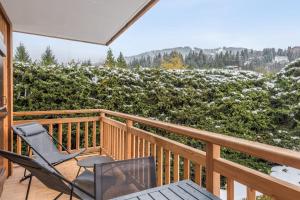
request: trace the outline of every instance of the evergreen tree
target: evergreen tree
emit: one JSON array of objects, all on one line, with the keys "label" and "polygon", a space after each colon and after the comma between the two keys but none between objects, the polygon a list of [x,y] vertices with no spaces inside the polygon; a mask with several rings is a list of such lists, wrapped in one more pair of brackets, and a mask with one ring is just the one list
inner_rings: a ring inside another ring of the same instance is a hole
[{"label": "evergreen tree", "polygon": [[293,59],[293,55],[292,48],[290,47],[288,47],[287,54],[288,60],[291,62]]},{"label": "evergreen tree", "polygon": [[161,66],[162,58],[161,53],[160,53],[156,55],[155,56],[153,59],[153,61],[152,66],[155,67],[160,67]]},{"label": "evergreen tree", "polygon": [[112,51],[109,47],[109,51],[108,49],[106,59],[104,65],[106,67],[107,67],[111,68],[116,66],[116,62]]},{"label": "evergreen tree", "polygon": [[16,51],[14,56],[14,60],[17,61],[21,62],[30,63],[31,61],[31,60],[30,56],[23,43],[20,43],[18,47],[17,46]]},{"label": "evergreen tree", "polygon": [[92,64],[91,60],[89,59],[85,60],[80,64],[83,66],[91,66]]},{"label": "evergreen tree", "polygon": [[41,60],[41,64],[46,66],[49,65],[53,65],[57,64],[57,61],[54,54],[53,53],[50,47],[51,46],[48,46],[43,54],[42,53]]},{"label": "evergreen tree", "polygon": [[127,64],[125,59],[122,53],[120,51],[120,53],[117,59],[117,64],[116,62],[117,67],[122,68],[127,68]]}]

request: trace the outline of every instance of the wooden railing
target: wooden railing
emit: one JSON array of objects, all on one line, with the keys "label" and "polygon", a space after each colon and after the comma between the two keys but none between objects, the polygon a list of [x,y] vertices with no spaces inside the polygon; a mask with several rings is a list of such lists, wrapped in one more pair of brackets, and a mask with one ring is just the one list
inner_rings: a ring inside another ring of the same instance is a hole
[{"label": "wooden railing", "polygon": [[[99,139],[96,138],[100,136],[100,114],[99,110],[95,109],[89,110],[73,110],[51,111],[20,112],[14,112],[14,120],[13,124],[20,124],[33,122],[38,122],[47,127],[50,134],[56,136],[58,141],[59,142],[66,146],[69,151],[78,150],[82,148],[87,148],[86,153],[99,151],[100,147],[99,142]],[[16,153],[21,154],[26,153],[25,149],[25,145],[19,137],[13,137],[13,148]],[[46,116],[46,118],[33,118],[37,116]],[[23,118],[27,118],[29,117],[35,119],[21,119]],[[90,115],[88,116],[78,116],[79,114],[84,115]],[[59,150],[62,150],[61,146],[58,146]]]},{"label": "wooden railing", "polygon": [[[73,132],[71,124],[76,123],[76,149],[83,147],[92,148],[92,151],[97,151],[99,148],[97,141],[99,142],[101,154],[107,154],[118,160],[153,155],[155,157],[157,166],[157,184],[160,185],[184,179],[192,178],[197,183],[201,185],[203,179],[202,168],[205,168],[206,186],[207,190],[216,195],[220,195],[220,175],[226,177],[227,199],[234,200],[234,180],[247,186],[247,199],[251,200],[255,199],[256,190],[277,200],[296,200],[300,198],[300,187],[294,185],[225,159],[220,157],[220,148],[224,147],[275,163],[286,165],[300,169],[300,153],[285,149],[223,135],[149,119],[106,110],[98,109],[95,110],[69,111],[48,111],[26,112],[18,112],[13,115],[16,117],[23,117],[44,115],[53,116],[94,113],[95,116],[67,118],[63,117],[51,119],[34,119],[36,121],[49,126],[49,132],[54,124],[58,126],[57,131],[57,136],[59,141],[63,141],[64,136],[67,140],[68,148],[72,147],[71,140]],[[205,151],[194,148],[137,127],[137,125],[160,129],[168,133],[172,133],[188,137],[205,143]],[[88,143],[89,133],[89,123],[92,123],[92,144]],[[80,132],[83,132],[84,144],[80,146]],[[14,124],[28,122],[28,120],[15,120]],[[67,124],[67,131],[65,131],[63,124]],[[81,130],[81,124],[84,124],[84,130]]]}]

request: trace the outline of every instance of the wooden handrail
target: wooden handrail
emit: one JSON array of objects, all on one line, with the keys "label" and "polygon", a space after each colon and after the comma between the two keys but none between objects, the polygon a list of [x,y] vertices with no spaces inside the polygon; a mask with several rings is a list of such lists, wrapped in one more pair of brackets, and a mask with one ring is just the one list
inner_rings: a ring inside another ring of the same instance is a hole
[{"label": "wooden handrail", "polygon": [[14,112],[13,115],[15,117],[34,116],[49,115],[60,115],[77,114],[95,113],[98,113],[102,110],[98,109],[83,109],[81,110],[60,110],[42,111],[26,111]]},{"label": "wooden handrail", "polygon": [[165,130],[185,136],[219,145],[223,147],[227,147],[231,149],[236,150],[260,158],[276,163],[286,165],[300,169],[300,153],[295,151],[269,145],[238,138],[233,137],[215,133],[192,128],[160,121],[121,113],[100,109],[101,112],[109,115],[122,118],[147,125]]},{"label": "wooden handrail", "polygon": [[25,120],[15,120],[13,123],[14,125],[28,123],[33,122],[37,122],[43,124],[58,124],[67,123],[82,122],[86,122],[99,121],[100,119],[100,117],[77,117],[75,118],[61,118],[47,119],[43,119]]}]

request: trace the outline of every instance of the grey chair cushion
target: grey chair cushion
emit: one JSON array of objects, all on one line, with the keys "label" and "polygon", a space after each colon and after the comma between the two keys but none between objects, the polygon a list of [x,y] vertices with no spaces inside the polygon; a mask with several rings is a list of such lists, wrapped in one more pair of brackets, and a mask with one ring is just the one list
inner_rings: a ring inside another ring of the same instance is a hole
[{"label": "grey chair cushion", "polygon": [[18,129],[22,132],[24,136],[31,136],[36,135],[41,133],[46,132],[46,130],[42,125],[35,123],[33,124],[27,124],[23,126],[18,127]]}]

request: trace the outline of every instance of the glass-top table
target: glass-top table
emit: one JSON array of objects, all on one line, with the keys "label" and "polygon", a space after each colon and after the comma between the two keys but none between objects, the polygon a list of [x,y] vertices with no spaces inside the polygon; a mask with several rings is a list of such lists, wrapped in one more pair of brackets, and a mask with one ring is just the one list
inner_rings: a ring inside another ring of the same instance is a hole
[{"label": "glass-top table", "polygon": [[114,161],[114,159],[108,156],[92,156],[88,157],[84,159],[78,161],[77,164],[79,167],[88,168],[93,168],[95,164],[98,164],[110,162]]}]

